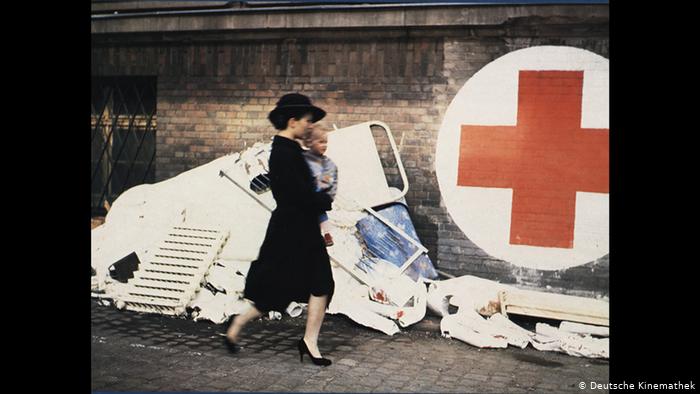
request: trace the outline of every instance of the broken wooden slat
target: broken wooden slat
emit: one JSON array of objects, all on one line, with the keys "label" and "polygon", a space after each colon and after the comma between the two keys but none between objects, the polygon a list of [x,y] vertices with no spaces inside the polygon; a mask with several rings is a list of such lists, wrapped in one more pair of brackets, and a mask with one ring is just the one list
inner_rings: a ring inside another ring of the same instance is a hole
[{"label": "broken wooden slat", "polygon": [[196,275],[200,271],[200,267],[196,266],[195,267],[192,263],[188,263],[179,261],[172,262],[162,259],[154,259],[144,264],[142,269],[152,272],[168,272],[176,274],[177,273],[185,275]]},{"label": "broken wooden slat", "polygon": [[172,273],[161,273],[149,272],[145,270],[139,270],[134,273],[135,278],[139,278],[145,280],[157,280],[162,281],[168,283],[175,283],[186,284],[190,282],[190,278],[194,275],[184,275]]},{"label": "broken wooden slat", "polygon": [[609,326],[609,304],[603,301],[589,298],[542,292],[522,290],[516,291],[499,291],[499,298],[502,313],[507,316],[508,313],[584,323],[602,326]]},{"label": "broken wooden slat", "polygon": [[588,334],[603,337],[609,337],[609,327],[605,327],[589,325],[571,322],[569,321],[562,321],[559,328],[562,331],[586,335]]}]

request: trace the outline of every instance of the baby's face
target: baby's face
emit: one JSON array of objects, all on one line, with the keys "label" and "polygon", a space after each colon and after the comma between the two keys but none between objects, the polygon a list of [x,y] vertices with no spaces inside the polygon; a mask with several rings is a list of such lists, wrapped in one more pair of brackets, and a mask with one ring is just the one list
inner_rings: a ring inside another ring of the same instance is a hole
[{"label": "baby's face", "polygon": [[324,155],[327,149],[327,136],[325,133],[320,136],[312,140],[309,149],[313,152],[318,155]]}]

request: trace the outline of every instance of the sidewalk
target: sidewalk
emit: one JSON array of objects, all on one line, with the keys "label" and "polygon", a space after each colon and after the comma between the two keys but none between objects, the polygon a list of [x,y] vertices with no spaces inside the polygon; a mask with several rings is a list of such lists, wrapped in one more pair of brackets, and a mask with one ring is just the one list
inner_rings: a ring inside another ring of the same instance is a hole
[{"label": "sidewalk", "polygon": [[234,356],[228,353],[221,342],[227,326],[159,315],[137,313],[100,305],[92,300],[92,391],[174,391],[229,392],[263,391],[268,392],[439,392],[578,393],[591,391],[578,389],[580,382],[608,383],[609,367],[608,361],[573,357],[564,354],[538,351],[531,348],[479,349],[456,340],[442,338],[439,333],[439,317],[430,317],[394,336],[388,336],[360,325],[341,315],[326,315],[319,343],[323,355],[333,360],[333,365],[324,368],[312,365],[306,356],[303,364],[299,363],[296,341],[303,335],[305,314],[295,319],[285,315],[279,321],[259,320],[247,324],[241,339],[242,351]]}]

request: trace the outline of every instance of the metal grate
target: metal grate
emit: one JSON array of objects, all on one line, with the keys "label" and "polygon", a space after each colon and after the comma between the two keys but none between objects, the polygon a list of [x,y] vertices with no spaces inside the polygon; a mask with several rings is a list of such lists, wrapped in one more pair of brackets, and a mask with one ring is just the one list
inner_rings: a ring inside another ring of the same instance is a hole
[{"label": "metal grate", "polygon": [[91,204],[93,215],[105,215],[105,202],[111,203],[124,191],[138,184],[154,182],[155,174],[154,162],[156,143],[156,77],[92,77],[91,128],[92,162],[91,183],[92,195]]},{"label": "metal grate", "polygon": [[183,314],[187,305],[198,292],[211,265],[220,252],[229,237],[228,231],[180,226],[172,228],[162,242],[154,249],[147,252],[145,261],[134,274],[134,278],[128,281],[126,289],[120,296],[116,297],[118,307],[134,311],[178,315]]}]

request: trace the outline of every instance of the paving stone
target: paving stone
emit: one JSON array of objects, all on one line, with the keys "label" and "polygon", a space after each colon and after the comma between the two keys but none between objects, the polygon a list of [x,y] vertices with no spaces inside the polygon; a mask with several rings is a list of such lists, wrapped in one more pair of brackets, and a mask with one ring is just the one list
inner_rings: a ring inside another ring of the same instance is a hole
[{"label": "paving stone", "polygon": [[237,354],[229,354],[220,342],[227,326],[161,316],[120,311],[92,303],[92,376],[91,387],[93,391],[196,391],[341,392],[544,392],[578,392],[579,388],[571,385],[583,381],[609,381],[609,363],[528,349],[512,348],[484,351],[454,340],[442,339],[439,334],[414,329],[391,337],[360,326],[341,315],[329,315],[325,318],[319,342],[323,354],[335,362],[329,367],[314,366],[307,357],[299,364],[295,341],[303,334],[304,319],[284,318],[280,321],[256,320],[247,325],[242,340],[243,350]]}]

